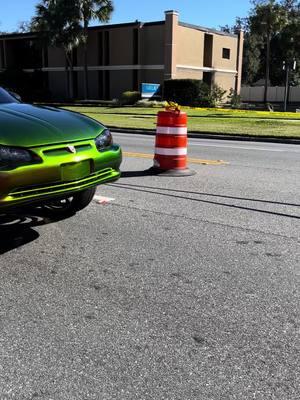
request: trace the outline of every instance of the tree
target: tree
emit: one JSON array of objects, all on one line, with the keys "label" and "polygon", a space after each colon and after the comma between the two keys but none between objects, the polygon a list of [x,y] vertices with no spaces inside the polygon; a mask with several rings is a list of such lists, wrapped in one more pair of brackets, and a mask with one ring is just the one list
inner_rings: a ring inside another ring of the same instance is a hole
[{"label": "tree", "polygon": [[70,98],[74,98],[73,87],[73,50],[79,46],[82,40],[82,29],[80,23],[80,17],[78,8],[74,7],[74,2],[66,0],[43,0],[38,4],[36,6],[36,15],[32,18],[31,25],[32,30],[40,33],[40,36],[45,44],[55,47],[63,48],[66,60],[67,90]]},{"label": "tree", "polygon": [[261,55],[264,43],[263,38],[259,35],[252,34],[248,31],[246,31],[244,37],[243,67],[242,70],[242,78],[243,82],[247,84],[251,84],[255,82],[261,78],[261,72],[262,68]]},{"label": "tree", "polygon": [[247,84],[251,84],[256,81],[259,77],[261,66],[261,53],[263,46],[263,41],[262,36],[250,31],[249,18],[243,18],[237,17],[234,25],[230,26],[226,25],[219,28],[224,32],[232,34],[238,34],[241,30],[244,31],[244,47],[243,56],[242,79],[243,83]]},{"label": "tree", "polygon": [[76,0],[77,4],[79,8],[80,19],[83,27],[83,33],[84,55],[84,97],[87,99],[89,95],[88,82],[88,66],[87,53],[88,33],[88,29],[89,25],[92,20],[97,20],[101,22],[108,22],[112,13],[114,8],[112,0]]},{"label": "tree", "polygon": [[[226,26],[223,29],[231,33],[236,33],[236,29],[241,27],[244,31],[243,74],[242,79],[244,84],[252,84],[263,78],[266,84],[266,77],[267,67],[269,63],[268,81],[273,85],[283,85],[285,82],[285,71],[283,71],[283,61],[293,66],[295,59],[298,67],[296,71],[290,71],[291,82],[292,86],[300,83],[300,0],[279,0],[271,2],[269,0],[252,1],[253,7],[248,17],[244,18],[238,18],[234,26],[230,27]],[[270,40],[266,41],[266,19],[269,13],[263,12],[270,3],[274,6],[273,11],[277,12],[277,18],[283,22],[276,26],[270,34]],[[269,43],[269,57],[266,57],[267,43]],[[261,13],[257,14],[257,7],[260,8]]]},{"label": "tree", "polygon": [[[270,50],[271,40],[287,25],[288,21],[288,14],[287,10],[283,5],[278,3],[274,0],[263,1],[259,1],[255,0],[257,1],[253,1],[254,7],[250,14],[249,18],[249,22],[250,32],[255,32],[256,35],[261,35],[265,40],[266,45],[265,64],[265,73],[264,96],[264,102],[267,103],[267,97],[268,87],[270,83]],[[290,7],[290,4],[285,5]]]},{"label": "tree", "polygon": [[29,21],[21,21],[18,23],[18,27],[17,32],[22,33],[26,33],[30,32],[31,28],[32,30],[31,22]]},{"label": "tree", "polygon": [[[274,56],[274,61],[277,62],[277,65],[284,61],[285,65],[285,68],[290,70],[291,84],[294,85],[298,85],[300,82],[299,70],[300,58],[300,9],[297,5],[290,9],[289,15],[289,19],[288,23],[282,30],[278,36],[275,44],[274,42],[274,48],[276,45],[276,51],[274,51],[274,55],[277,55],[277,60]],[[295,64],[297,64],[297,68],[294,69]]]},{"label": "tree", "polygon": [[292,12],[297,9],[299,9],[299,4],[298,0],[282,0],[281,5],[282,3],[283,8],[287,10],[288,12]]}]

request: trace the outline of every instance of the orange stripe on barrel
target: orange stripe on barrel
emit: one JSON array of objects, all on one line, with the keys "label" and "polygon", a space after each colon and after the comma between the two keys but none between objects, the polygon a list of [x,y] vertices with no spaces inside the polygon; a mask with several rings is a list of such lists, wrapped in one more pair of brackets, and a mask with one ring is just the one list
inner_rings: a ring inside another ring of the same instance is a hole
[{"label": "orange stripe on barrel", "polygon": [[163,170],[183,170],[187,169],[187,117],[186,113],[175,111],[159,111],[157,118],[157,126],[155,146],[154,167]]},{"label": "orange stripe on barrel", "polygon": [[175,169],[185,169],[187,166],[187,161],[186,156],[173,156],[157,155],[156,153],[155,157],[155,161],[159,163],[159,168],[164,170]]},{"label": "orange stripe on barrel", "polygon": [[186,113],[182,112],[170,111],[162,111],[158,112],[157,120],[157,124],[158,126],[177,127],[186,127],[187,125],[187,117]]},{"label": "orange stripe on barrel", "polygon": [[156,147],[165,147],[169,148],[178,147],[187,147],[187,136],[182,136],[164,135],[157,134],[156,137],[156,141],[155,143]]}]

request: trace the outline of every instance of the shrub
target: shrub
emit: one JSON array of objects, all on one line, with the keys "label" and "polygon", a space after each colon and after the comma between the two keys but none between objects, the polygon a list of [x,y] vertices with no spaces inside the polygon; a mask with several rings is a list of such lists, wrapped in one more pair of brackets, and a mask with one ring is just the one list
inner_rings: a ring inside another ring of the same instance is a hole
[{"label": "shrub", "polygon": [[159,108],[166,107],[167,103],[166,101],[162,101],[150,100],[143,99],[145,100],[139,100],[136,104],[136,106],[140,107],[151,108]]},{"label": "shrub", "polygon": [[164,86],[164,99],[168,101],[172,101],[185,106],[197,106],[214,107],[220,103],[223,99],[226,92],[219,86],[214,83],[211,87],[202,81],[193,79],[176,79],[165,81]]},{"label": "shrub", "polygon": [[207,106],[210,107],[215,107],[221,103],[226,93],[226,91],[216,84],[213,84],[211,88],[209,88],[207,95]]},{"label": "shrub", "polygon": [[120,105],[133,105],[138,102],[137,101],[141,99],[141,93],[136,91],[126,91],[122,93],[120,101]]},{"label": "shrub", "polygon": [[237,91],[232,88],[231,87],[228,97],[229,101],[232,108],[240,108],[241,106],[241,97],[238,93],[237,95]]},{"label": "shrub", "polygon": [[198,101],[199,97],[202,93],[206,85],[202,81],[194,79],[172,79],[164,81],[164,100],[171,101],[175,102],[181,105],[194,106],[198,105]]}]

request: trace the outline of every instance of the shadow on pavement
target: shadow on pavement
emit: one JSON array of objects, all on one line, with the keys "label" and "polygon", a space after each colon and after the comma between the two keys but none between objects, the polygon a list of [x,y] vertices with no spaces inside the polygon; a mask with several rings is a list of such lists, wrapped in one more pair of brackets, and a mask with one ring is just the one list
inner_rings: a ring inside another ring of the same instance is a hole
[{"label": "shadow on pavement", "polygon": [[203,196],[225,199],[245,201],[256,202],[271,205],[289,206],[296,207],[300,207],[299,204],[279,202],[275,201],[257,199],[238,197],[223,195],[213,194],[198,192],[193,192],[181,190],[147,186],[122,183],[118,183],[114,184],[109,185],[129,190],[143,192],[148,193],[175,198],[216,205],[225,207],[251,211],[285,217],[296,219],[300,219],[300,216],[298,215],[289,214],[249,207],[210,200],[199,199],[191,197],[183,196],[166,192],[180,193],[185,194]]},{"label": "shadow on pavement", "polygon": [[68,217],[50,218],[46,211],[36,208],[28,209],[7,214],[0,214],[0,255],[22,246],[34,241],[39,237],[39,233],[32,228],[56,222]]},{"label": "shadow on pavement", "polygon": [[138,171],[122,171],[121,173],[121,177],[127,178],[136,177],[141,177],[146,176],[155,175],[151,169],[146,169],[148,170]]}]

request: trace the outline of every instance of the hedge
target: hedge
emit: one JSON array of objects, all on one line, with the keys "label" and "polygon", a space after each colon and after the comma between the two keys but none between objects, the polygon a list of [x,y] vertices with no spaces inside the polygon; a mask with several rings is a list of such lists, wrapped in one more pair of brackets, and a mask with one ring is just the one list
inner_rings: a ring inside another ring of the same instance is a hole
[{"label": "hedge", "polygon": [[164,81],[164,99],[168,101],[172,101],[185,106],[203,106],[214,107],[222,101],[226,92],[219,86],[214,83],[211,87],[202,81],[194,79],[173,79]]}]

